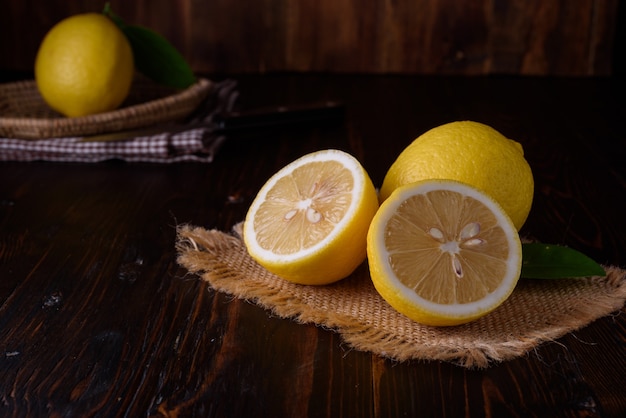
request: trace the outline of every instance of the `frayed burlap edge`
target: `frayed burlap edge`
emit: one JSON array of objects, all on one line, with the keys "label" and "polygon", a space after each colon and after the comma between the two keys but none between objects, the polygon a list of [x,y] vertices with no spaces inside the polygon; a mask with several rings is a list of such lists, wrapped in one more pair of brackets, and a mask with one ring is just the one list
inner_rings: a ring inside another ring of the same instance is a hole
[{"label": "frayed burlap edge", "polygon": [[348,278],[334,284],[323,286],[303,286],[288,282],[270,273],[250,258],[241,239],[241,224],[237,224],[232,234],[185,225],[178,227],[176,247],[178,252],[177,262],[191,273],[198,275],[215,289],[252,302],[284,318],[290,318],[301,323],[313,323],[338,332],[349,345],[358,350],[367,351],[398,361],[417,359],[446,361],[468,368],[482,368],[521,356],[545,342],[552,341],[589,323],[622,308],[626,299],[626,272],[616,267],[606,267],[607,277],[563,280],[522,280],[509,299],[494,312],[471,323],[453,327],[429,327],[414,322],[393,310],[376,292],[370,280],[365,264]]}]

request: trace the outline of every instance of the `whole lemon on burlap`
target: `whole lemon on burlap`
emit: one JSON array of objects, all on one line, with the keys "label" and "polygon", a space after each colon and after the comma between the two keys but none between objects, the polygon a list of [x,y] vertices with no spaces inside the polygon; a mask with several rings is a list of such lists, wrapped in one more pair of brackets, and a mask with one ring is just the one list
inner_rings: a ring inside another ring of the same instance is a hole
[{"label": "whole lemon on burlap", "polygon": [[35,64],[35,78],[37,86],[43,98],[50,107],[67,116],[72,117],[82,116],[114,110],[124,101],[130,90],[134,73],[134,64],[131,46],[121,30],[106,15],[95,13],[84,13],[67,18],[56,24],[44,37],[37,54]]},{"label": "whole lemon on burlap", "polygon": [[399,186],[419,181],[432,179],[455,180],[474,186],[490,196],[500,204],[518,230],[522,227],[531,209],[534,191],[534,182],[531,168],[524,157],[523,148],[518,142],[508,139],[490,126],[472,121],[458,121],[436,127],[424,133],[403,150],[386,174],[380,192],[380,198],[382,202]]}]

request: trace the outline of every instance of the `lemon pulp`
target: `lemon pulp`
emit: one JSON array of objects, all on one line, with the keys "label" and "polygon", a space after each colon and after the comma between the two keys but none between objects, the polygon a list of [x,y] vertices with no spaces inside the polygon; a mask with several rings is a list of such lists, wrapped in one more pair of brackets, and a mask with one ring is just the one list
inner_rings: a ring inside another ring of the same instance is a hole
[{"label": "lemon pulp", "polygon": [[272,189],[268,191],[265,201],[261,203],[254,221],[254,227],[260,247],[280,255],[297,254],[309,250],[318,245],[333,232],[334,228],[345,216],[353,201],[352,192],[354,185],[352,173],[337,161],[326,161],[324,162],[313,162],[296,168],[287,176],[280,178]]},{"label": "lemon pulp", "polygon": [[259,192],[248,211],[244,225],[244,241],[251,256],[268,270],[288,280],[303,284],[324,284],[334,282],[347,276],[364,261],[366,253],[366,235],[371,220],[378,207],[375,189],[365,170],[355,158],[345,152],[336,150],[325,150],[306,155],[286,166],[269,179]]},{"label": "lemon pulp", "polygon": [[378,292],[394,308],[414,320],[429,325],[455,325],[476,319],[490,312],[506,300],[516,285],[521,269],[521,244],[516,229],[506,214],[494,200],[474,187],[454,181],[444,180],[427,180],[400,187],[384,202],[373,220],[368,236],[368,257],[372,280]]}]

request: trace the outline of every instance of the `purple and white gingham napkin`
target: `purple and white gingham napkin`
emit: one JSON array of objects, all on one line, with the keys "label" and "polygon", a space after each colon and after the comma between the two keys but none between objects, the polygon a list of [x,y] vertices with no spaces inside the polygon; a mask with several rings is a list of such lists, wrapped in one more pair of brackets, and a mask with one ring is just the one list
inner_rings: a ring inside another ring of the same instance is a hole
[{"label": "purple and white gingham napkin", "polygon": [[84,142],[82,137],[53,138],[38,140],[29,140],[6,138],[0,138],[0,160],[7,161],[46,161],[90,163],[116,159],[132,162],[168,163],[181,162],[211,162],[216,152],[225,138],[221,135],[214,135],[211,128],[197,128],[175,133],[162,133],[150,136],[141,136],[122,141],[98,142]]},{"label": "purple and white gingham napkin", "polygon": [[[231,111],[237,97],[236,84],[232,79],[217,84],[214,91],[203,105],[206,110],[191,122],[188,129],[179,127],[173,132],[162,132],[150,135],[145,135],[117,141],[84,141],[82,137],[71,137],[34,140],[7,138],[0,138],[0,161],[47,161],[92,163],[115,159],[130,162],[166,163],[187,162],[211,162],[220,146],[225,139],[210,123],[215,115]],[[209,122],[198,127],[198,121]]]}]

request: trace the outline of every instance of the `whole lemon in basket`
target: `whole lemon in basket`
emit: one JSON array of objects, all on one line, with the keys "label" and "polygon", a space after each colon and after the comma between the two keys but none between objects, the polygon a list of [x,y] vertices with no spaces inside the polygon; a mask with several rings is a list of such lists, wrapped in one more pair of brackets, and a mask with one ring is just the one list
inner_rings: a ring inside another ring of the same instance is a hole
[{"label": "whole lemon in basket", "polygon": [[69,117],[77,117],[114,110],[127,98],[134,75],[134,65],[132,49],[127,39],[120,29],[105,15],[97,13],[86,13],[72,16],[56,24],[45,36],[39,48],[35,62],[35,80],[42,97],[51,108]]},{"label": "whole lemon in basket", "polygon": [[381,201],[389,197],[395,189],[403,185],[419,181],[432,179],[455,180],[474,186],[493,198],[505,211],[519,230],[525,222],[532,206],[534,191],[534,182],[531,169],[525,158],[521,144],[506,137],[488,125],[472,121],[458,121],[438,126],[422,134],[403,150],[386,174],[380,192]]}]

